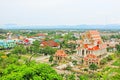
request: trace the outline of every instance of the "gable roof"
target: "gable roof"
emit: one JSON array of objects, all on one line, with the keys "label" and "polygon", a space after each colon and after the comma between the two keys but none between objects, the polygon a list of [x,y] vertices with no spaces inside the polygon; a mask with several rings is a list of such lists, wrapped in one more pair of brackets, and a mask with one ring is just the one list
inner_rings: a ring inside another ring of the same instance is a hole
[{"label": "gable roof", "polygon": [[87,61],[91,60],[91,61],[95,62],[99,61],[99,60],[96,55],[92,54],[88,54],[85,58],[84,56],[84,60]]},{"label": "gable roof", "polygon": [[46,35],[42,33],[38,33],[38,34],[35,35],[37,36],[46,36]]},{"label": "gable roof", "polygon": [[95,46],[91,48],[88,48],[88,50],[97,50],[101,49],[97,46]]},{"label": "gable roof", "polygon": [[64,50],[57,50],[55,54],[55,56],[64,57],[68,56],[67,55]]},{"label": "gable roof", "polygon": [[24,42],[27,43],[30,41],[28,39],[24,39]]},{"label": "gable roof", "polygon": [[44,41],[40,43],[44,46],[45,46],[58,47],[60,45],[58,43],[53,40],[48,40],[50,41]]}]

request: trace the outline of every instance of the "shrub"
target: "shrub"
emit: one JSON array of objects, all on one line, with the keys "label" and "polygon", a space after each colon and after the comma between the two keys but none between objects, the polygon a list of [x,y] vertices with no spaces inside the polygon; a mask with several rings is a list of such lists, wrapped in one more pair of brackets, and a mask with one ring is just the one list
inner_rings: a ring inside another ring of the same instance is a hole
[{"label": "shrub", "polygon": [[106,57],[108,61],[114,60],[113,59],[112,55],[108,55],[110,56]]},{"label": "shrub", "polygon": [[75,60],[72,61],[73,65],[77,65],[77,61]]},{"label": "shrub", "polygon": [[103,65],[107,63],[107,59],[105,58],[103,58],[100,62],[101,65]]},{"label": "shrub", "polygon": [[68,65],[66,68],[66,70],[71,70],[72,67]]}]

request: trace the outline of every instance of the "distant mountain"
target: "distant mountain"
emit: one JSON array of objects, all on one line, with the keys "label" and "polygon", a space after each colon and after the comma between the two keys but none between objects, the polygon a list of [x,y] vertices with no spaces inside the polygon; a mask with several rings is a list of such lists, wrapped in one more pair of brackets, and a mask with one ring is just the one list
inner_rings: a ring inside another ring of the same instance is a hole
[{"label": "distant mountain", "polygon": [[39,25],[35,26],[37,25],[31,26],[24,26],[13,24],[4,24],[6,25],[1,25],[0,28],[5,29],[120,29],[120,25],[115,24],[103,25],[73,25],[75,26],[71,25],[65,25],[51,26],[43,26],[41,25],[37,26]]}]

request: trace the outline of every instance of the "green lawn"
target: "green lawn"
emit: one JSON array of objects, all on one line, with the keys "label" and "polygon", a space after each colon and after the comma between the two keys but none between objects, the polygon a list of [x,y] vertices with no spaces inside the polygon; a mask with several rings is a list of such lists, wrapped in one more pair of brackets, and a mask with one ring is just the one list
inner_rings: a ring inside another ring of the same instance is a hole
[{"label": "green lawn", "polygon": [[[105,80],[119,80],[120,78],[120,69],[113,68],[109,68],[109,70],[105,72],[102,72],[102,79]],[[108,69],[107,67],[106,71]]]},{"label": "green lawn", "polygon": [[120,66],[120,59],[119,59],[115,61],[112,65],[116,66]]}]

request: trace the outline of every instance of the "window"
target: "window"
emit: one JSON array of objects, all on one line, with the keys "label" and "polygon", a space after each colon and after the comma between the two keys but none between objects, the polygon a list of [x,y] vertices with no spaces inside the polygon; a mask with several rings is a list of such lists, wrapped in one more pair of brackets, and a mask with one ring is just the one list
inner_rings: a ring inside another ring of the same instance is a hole
[{"label": "window", "polygon": [[84,50],[82,50],[82,56],[84,56]]}]

